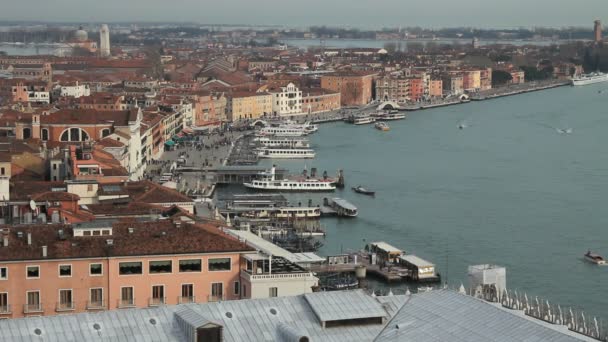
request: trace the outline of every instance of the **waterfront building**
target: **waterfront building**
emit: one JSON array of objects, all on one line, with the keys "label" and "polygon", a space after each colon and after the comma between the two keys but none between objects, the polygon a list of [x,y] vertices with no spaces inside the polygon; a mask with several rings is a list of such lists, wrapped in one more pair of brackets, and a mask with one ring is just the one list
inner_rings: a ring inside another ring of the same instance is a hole
[{"label": "waterfront building", "polygon": [[254,252],[250,247],[220,232],[216,226],[188,221],[161,220],[141,222],[115,222],[97,221],[72,225],[30,225],[3,227],[0,234],[3,243],[0,249],[0,318],[12,318],[131,308],[144,308],[165,305],[231,300],[240,298],[240,274],[242,267],[241,254]]},{"label": "waterfront building", "polygon": [[480,89],[481,87],[481,71],[479,70],[466,70],[462,72],[463,74],[463,89],[467,91],[476,91]]},{"label": "waterfront building", "polygon": [[341,108],[341,93],[320,88],[302,88],[302,111],[309,114],[321,113],[329,111],[337,110]]},{"label": "waterfront building", "polygon": [[601,21],[599,20],[595,20],[594,23],[594,42],[597,43],[601,42],[602,40],[602,28]]},{"label": "waterfront building", "polygon": [[450,94],[455,95],[461,94],[464,92],[463,83],[463,76],[459,73],[451,73],[445,76],[444,75],[442,85],[445,91]]},{"label": "waterfront building", "polygon": [[111,55],[110,44],[110,35],[109,28],[107,24],[102,24],[100,30],[100,56],[105,58],[106,57],[110,57]]},{"label": "waterfront building", "polygon": [[388,101],[405,102],[410,99],[410,79],[404,76],[392,76],[386,75],[379,78],[375,80],[376,88],[376,100],[383,101]]},{"label": "waterfront building", "polygon": [[247,119],[256,119],[266,115],[270,115],[273,111],[273,95],[266,92],[242,91],[235,91],[228,94],[227,99],[226,113],[227,115],[227,121],[231,122],[233,121]]},{"label": "waterfront building", "polygon": [[439,98],[443,96],[443,81],[440,79],[431,79],[429,83],[429,96],[433,98]]},{"label": "waterfront building", "polygon": [[373,79],[378,74],[374,72],[358,71],[343,71],[324,75],[321,76],[321,88],[342,93],[341,94],[341,100],[342,106],[359,106],[367,104],[372,101],[372,95]]},{"label": "waterfront building", "polygon": [[422,99],[425,94],[426,84],[424,77],[411,77],[409,80],[409,96],[410,101],[418,101]]},{"label": "waterfront building", "polygon": [[267,90],[272,96],[272,114],[276,116],[288,116],[294,114],[298,114],[302,113],[302,92],[294,83],[290,83],[283,87],[273,88]]}]

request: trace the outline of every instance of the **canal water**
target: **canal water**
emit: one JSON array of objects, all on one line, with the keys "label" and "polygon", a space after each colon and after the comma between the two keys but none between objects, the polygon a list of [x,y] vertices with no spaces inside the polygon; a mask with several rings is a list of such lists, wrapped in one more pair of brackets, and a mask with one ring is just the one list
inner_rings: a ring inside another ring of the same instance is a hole
[{"label": "canal water", "polygon": [[[466,285],[467,265],[488,263],[506,266],[508,287],[547,299],[552,302],[583,309],[591,314],[608,318],[608,297],[606,293],[608,270],[583,261],[583,255],[589,248],[608,257],[608,111],[608,84],[576,88],[566,87],[486,101],[410,113],[406,120],[390,123],[390,132],[380,132],[371,126],[355,126],[339,122],[323,125],[311,139],[318,156],[312,161],[275,161],[279,166],[289,168],[293,174],[311,166],[335,174],[338,169],[345,169],[347,188],[332,194],[294,194],[289,196],[292,203],[305,202],[311,197],[316,204],[325,196],[343,197],[360,208],[359,217],[352,219],[322,218],[327,234],[319,254],[328,255],[362,248],[366,242],[385,241],[437,264],[438,270],[452,286]],[[378,192],[374,198],[354,193],[350,187],[362,185]],[[572,129],[571,134],[559,133],[560,129]]]}]

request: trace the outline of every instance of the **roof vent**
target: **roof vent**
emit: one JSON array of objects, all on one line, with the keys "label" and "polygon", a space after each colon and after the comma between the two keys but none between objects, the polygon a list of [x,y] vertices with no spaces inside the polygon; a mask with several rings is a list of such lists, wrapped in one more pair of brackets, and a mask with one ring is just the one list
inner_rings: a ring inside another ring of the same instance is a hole
[{"label": "roof vent", "polygon": [[134,229],[135,230],[133,227],[129,227],[128,229],[128,233],[130,234],[134,233]]},{"label": "roof vent", "polygon": [[234,315],[230,312],[226,312],[225,314],[227,318],[232,318],[233,316]]},{"label": "roof vent", "polygon": [[18,231],[17,233],[17,237],[21,239],[21,237],[22,239],[24,235],[22,231]]},{"label": "roof vent", "polygon": [[42,330],[38,328],[37,327],[34,331],[34,334],[39,336],[42,335]]},{"label": "roof vent", "polygon": [[157,323],[157,322],[155,318],[150,318],[149,322],[151,323],[149,324],[156,325]]},{"label": "roof vent", "polygon": [[272,308],[268,311],[273,315],[277,315],[278,311],[274,308]]},{"label": "roof vent", "polygon": [[112,246],[113,244],[113,239],[107,239],[106,242],[108,246]]},{"label": "roof vent", "polygon": [[93,326],[94,329],[98,331],[102,329],[101,328],[100,324],[96,323],[94,323]]}]

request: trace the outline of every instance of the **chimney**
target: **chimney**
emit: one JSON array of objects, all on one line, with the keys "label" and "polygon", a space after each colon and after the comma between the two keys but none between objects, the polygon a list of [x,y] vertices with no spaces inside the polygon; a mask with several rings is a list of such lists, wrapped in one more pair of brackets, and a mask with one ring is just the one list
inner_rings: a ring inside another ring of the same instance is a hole
[{"label": "chimney", "polygon": [[134,228],[130,227],[128,229],[128,233],[130,234],[134,233]]},{"label": "chimney", "polygon": [[31,245],[32,243],[32,236],[30,232],[28,232],[27,235],[27,241],[28,245]]},{"label": "chimney", "polygon": [[108,246],[112,246],[113,244],[113,240],[111,239],[107,239],[106,242]]},{"label": "chimney", "polygon": [[42,246],[42,257],[46,258],[48,253],[47,252],[48,249],[47,246]]},{"label": "chimney", "polygon": [[3,239],[3,245],[4,247],[8,247],[8,236],[5,235]]}]

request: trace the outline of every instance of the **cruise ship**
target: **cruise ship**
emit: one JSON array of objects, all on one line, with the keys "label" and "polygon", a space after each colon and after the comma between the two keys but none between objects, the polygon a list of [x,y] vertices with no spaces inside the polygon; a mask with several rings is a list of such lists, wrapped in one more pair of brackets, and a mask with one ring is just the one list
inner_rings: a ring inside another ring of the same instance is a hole
[{"label": "cruise ship", "polygon": [[310,148],[310,143],[306,138],[298,137],[290,138],[286,137],[282,138],[278,137],[277,138],[271,137],[259,137],[254,139],[254,142],[263,147],[276,148]]},{"label": "cruise ship", "polygon": [[291,148],[263,148],[258,150],[258,157],[262,158],[279,159],[311,159],[315,157],[315,151],[311,149]]},{"label": "cruise ship", "polygon": [[260,190],[283,191],[299,191],[312,192],[335,191],[336,187],[333,180],[329,179],[321,179],[306,177],[294,178],[290,178],[279,180],[275,179],[275,167],[273,166],[269,172],[263,172],[259,174],[259,178],[255,179],[248,183],[243,183],[244,186],[251,189]]},{"label": "cruise ship", "polygon": [[587,85],[592,84],[603,82],[607,82],[608,80],[608,74],[603,73],[599,72],[595,72],[593,73],[587,74],[583,74],[579,76],[572,79],[572,85],[577,86]]}]

